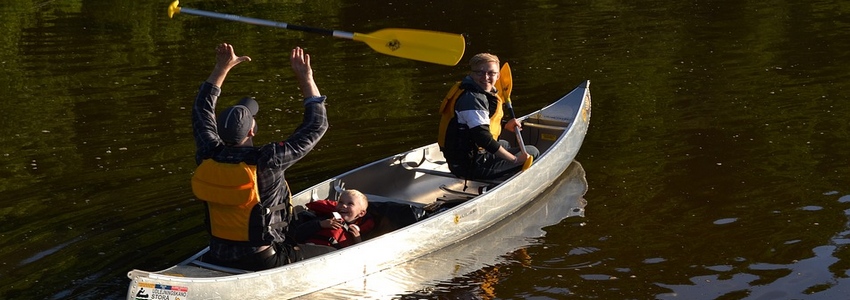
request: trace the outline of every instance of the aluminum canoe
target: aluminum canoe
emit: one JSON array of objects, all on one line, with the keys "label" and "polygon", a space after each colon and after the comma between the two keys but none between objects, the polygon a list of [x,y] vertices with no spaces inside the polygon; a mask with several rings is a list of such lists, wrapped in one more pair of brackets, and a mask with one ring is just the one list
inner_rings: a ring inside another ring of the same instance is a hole
[{"label": "aluminum canoe", "polygon": [[[522,137],[525,143],[535,145],[542,153],[529,168],[506,179],[495,181],[478,181],[464,180],[451,175],[437,144],[430,144],[376,161],[326,180],[293,195],[293,204],[302,205],[314,200],[333,198],[343,189],[357,189],[369,196],[370,212],[382,202],[409,208],[416,221],[352,246],[323,255],[273,269],[251,272],[206,266],[196,259],[206,253],[205,249],[176,265],[160,271],[133,270],[127,273],[130,280],[127,299],[288,299],[306,295],[398,266],[464,240],[509,217],[540,194],[564,173],[579,151],[588,128],[591,111],[590,81],[584,81],[566,95],[537,111],[519,118],[523,123]],[[515,143],[516,137],[506,130],[501,138]]]}]

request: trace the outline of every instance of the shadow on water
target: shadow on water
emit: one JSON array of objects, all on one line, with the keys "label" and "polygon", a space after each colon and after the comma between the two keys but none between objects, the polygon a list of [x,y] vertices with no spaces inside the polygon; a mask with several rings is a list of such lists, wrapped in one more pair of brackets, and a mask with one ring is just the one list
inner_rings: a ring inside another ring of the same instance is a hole
[{"label": "shadow on water", "polygon": [[[336,286],[304,297],[311,299],[338,299],[342,298],[359,299],[371,298],[376,299],[399,298],[419,299],[436,297],[440,294],[450,293],[461,298],[477,298],[476,293],[487,290],[492,283],[487,275],[477,280],[476,272],[517,259],[523,261],[526,255],[524,249],[536,243],[536,239],[546,235],[545,227],[557,224],[568,217],[583,217],[586,201],[583,197],[587,189],[585,171],[579,162],[574,161],[555,183],[530,203],[511,216],[480,233],[453,245],[415,260],[363,278]],[[465,278],[471,274],[472,278]]]}]

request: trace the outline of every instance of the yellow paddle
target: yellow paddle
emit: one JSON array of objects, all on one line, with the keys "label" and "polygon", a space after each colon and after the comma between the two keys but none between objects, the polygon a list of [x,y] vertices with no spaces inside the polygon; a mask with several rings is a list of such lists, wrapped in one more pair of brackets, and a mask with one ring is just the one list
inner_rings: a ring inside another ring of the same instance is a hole
[{"label": "yellow paddle", "polygon": [[[516,118],[511,102],[510,97],[512,89],[512,76],[509,64],[506,61],[503,65],[500,71],[499,81],[497,83],[497,88],[502,98],[505,100],[508,111],[511,118]],[[525,145],[521,134],[521,130],[515,130],[515,132],[518,144],[522,152],[528,156],[528,158],[523,165],[522,170],[525,170],[529,168],[533,162],[533,157],[528,155],[525,149]]]},{"label": "yellow paddle", "polygon": [[326,35],[363,42],[377,52],[388,55],[415,60],[451,66],[457,65],[465,50],[465,38],[459,34],[412,29],[394,28],[383,29],[366,34],[316,28],[247,17],[206,11],[182,7],[178,7],[179,1],[174,1],[168,8],[168,14],[171,19],[175,13],[183,13],[222,19],[257,25],[268,26]]}]

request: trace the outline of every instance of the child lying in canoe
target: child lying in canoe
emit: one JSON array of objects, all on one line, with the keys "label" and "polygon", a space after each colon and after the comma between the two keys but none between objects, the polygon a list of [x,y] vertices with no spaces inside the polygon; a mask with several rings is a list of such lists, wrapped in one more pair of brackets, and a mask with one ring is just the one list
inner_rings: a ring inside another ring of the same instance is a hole
[{"label": "child lying in canoe", "polygon": [[343,192],[338,201],[330,200],[318,200],[306,204],[307,210],[298,214],[297,224],[293,231],[293,235],[297,243],[319,245],[328,247],[327,252],[349,246],[362,241],[361,234],[366,233],[374,228],[374,220],[366,216],[368,205],[367,196],[356,190],[350,189]]}]

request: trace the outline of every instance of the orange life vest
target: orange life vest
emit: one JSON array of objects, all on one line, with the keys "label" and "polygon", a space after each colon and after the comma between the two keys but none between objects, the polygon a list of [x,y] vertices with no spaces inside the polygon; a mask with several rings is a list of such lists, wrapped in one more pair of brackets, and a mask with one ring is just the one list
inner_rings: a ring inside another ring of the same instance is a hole
[{"label": "orange life vest", "polygon": [[[439,127],[437,142],[441,150],[445,145],[446,131],[448,130],[449,124],[455,117],[455,113],[454,109],[457,100],[464,91],[460,86],[461,82],[456,82],[449,91],[440,104],[439,112],[441,116]],[[502,128],[501,121],[504,115],[503,105],[504,101],[500,95],[496,94],[497,99],[497,106],[494,114],[490,118],[489,130],[494,140],[497,140],[501,133]]]},{"label": "orange life vest", "polygon": [[244,242],[262,242],[262,237],[255,234],[251,236],[250,232],[262,232],[264,228],[256,228],[252,231],[251,224],[257,222],[251,222],[252,214],[254,218],[262,218],[266,209],[262,208],[257,183],[256,166],[247,164],[243,162],[236,164],[217,162],[211,159],[206,159],[199,165],[192,178],[192,189],[197,198],[208,203],[209,218],[211,234],[215,237],[231,241]]}]

